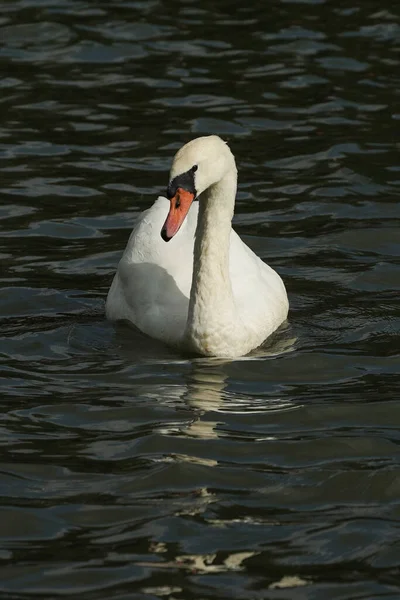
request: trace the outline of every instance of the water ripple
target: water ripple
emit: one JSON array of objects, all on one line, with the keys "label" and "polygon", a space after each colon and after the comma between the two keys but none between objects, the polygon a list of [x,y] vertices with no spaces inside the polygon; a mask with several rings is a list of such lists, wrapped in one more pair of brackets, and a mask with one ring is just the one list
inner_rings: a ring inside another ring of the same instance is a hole
[{"label": "water ripple", "polygon": [[[259,2],[247,5],[121,0],[112,3],[65,0],[19,0],[3,2],[0,26],[2,63],[0,143],[2,203],[0,207],[1,310],[0,329],[0,474],[3,517],[0,524],[0,595],[18,600],[40,597],[79,596],[83,600],[107,598],[294,598],[398,598],[399,441],[400,239],[398,140],[399,18],[393,7],[311,0],[275,0],[267,9]],[[165,190],[172,153],[192,136],[218,132],[229,142],[239,165],[239,186],[234,227],[251,247],[283,276],[291,302],[290,320],[258,351],[240,360],[190,359],[128,328],[112,326],[104,320],[104,300],[121,253],[137,215]]]}]

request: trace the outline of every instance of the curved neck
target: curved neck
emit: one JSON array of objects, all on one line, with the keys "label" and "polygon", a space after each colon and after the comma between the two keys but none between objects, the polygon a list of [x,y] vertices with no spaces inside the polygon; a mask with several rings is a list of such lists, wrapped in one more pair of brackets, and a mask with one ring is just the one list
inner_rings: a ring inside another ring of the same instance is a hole
[{"label": "curved neck", "polygon": [[193,274],[186,331],[186,338],[195,350],[205,351],[204,345],[212,344],[213,331],[218,324],[218,329],[226,323],[227,327],[234,323],[235,308],[229,271],[229,260],[231,225],[234,209],[237,181],[236,169],[232,169],[218,182],[203,192],[199,201],[199,211],[194,248],[194,255]]}]

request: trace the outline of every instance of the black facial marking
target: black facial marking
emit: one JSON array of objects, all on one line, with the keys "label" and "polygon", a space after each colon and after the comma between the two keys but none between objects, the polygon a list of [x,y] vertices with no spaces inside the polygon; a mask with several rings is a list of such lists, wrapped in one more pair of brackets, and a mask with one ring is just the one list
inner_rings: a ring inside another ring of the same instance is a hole
[{"label": "black facial marking", "polygon": [[167,236],[166,229],[164,226],[161,231],[161,235],[162,239],[166,242],[169,242],[171,238]]},{"label": "black facial marking", "polygon": [[166,194],[168,199],[173,198],[176,194],[178,188],[182,188],[187,191],[191,193],[196,197],[197,195],[194,178],[194,174],[197,170],[199,166],[195,165],[189,170],[177,176],[169,183]]}]

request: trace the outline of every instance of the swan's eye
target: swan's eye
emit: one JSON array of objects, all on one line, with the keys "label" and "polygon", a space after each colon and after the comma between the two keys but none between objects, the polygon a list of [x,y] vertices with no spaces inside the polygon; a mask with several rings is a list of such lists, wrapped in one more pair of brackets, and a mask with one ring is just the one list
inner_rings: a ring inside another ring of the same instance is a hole
[{"label": "swan's eye", "polygon": [[198,169],[198,165],[194,165],[191,170],[193,173],[197,171]]}]

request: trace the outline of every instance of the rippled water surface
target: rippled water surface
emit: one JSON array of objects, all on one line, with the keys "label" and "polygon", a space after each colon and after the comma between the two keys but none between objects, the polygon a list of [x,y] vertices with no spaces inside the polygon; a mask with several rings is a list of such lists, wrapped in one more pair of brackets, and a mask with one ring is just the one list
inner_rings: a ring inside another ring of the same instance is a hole
[{"label": "rippled water surface", "polygon": [[[10,599],[74,597],[81,600],[328,599],[398,599],[400,594],[400,360],[400,166],[400,10],[391,0],[272,0],[268,2],[40,0],[8,0],[0,5],[0,261],[1,441],[0,598]],[[284,277],[292,306],[287,324],[252,357],[235,361],[188,359],[129,329],[110,325],[104,318],[104,299],[135,218],[166,188],[169,164],[176,149],[194,136],[216,132],[229,141],[239,167],[239,188],[234,226],[247,243]]]}]

